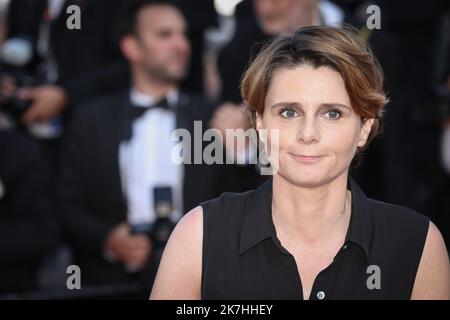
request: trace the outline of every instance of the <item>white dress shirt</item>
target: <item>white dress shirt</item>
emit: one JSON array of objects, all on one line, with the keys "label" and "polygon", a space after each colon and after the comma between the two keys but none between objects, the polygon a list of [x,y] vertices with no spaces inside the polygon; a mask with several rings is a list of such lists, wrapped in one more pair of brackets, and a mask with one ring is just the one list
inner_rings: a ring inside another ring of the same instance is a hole
[{"label": "white dress shirt", "polygon": [[[170,218],[175,222],[182,216],[182,203],[183,179],[184,173],[183,164],[175,164],[171,158],[172,147],[178,142],[171,140],[171,135],[176,125],[176,116],[175,111],[156,108],[146,112],[132,123],[132,135],[130,140],[122,142],[119,147],[119,162],[122,186],[127,203],[128,210],[127,215],[129,224],[133,225],[153,222],[155,218],[153,193],[154,187],[171,187],[174,211]],[[155,102],[151,97],[131,88],[130,97],[133,107],[151,107]],[[165,96],[171,107],[176,108],[178,101],[178,93],[174,91]]]}]

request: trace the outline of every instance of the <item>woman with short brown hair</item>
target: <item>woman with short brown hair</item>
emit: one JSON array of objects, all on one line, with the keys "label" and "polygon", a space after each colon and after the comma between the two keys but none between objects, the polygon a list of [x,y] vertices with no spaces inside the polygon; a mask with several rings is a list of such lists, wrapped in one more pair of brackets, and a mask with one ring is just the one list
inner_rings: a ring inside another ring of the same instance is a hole
[{"label": "woman with short brown hair", "polygon": [[349,169],[365,147],[377,133],[387,99],[382,89],[383,77],[381,69],[365,43],[352,30],[327,27],[306,27],[292,34],[279,37],[267,45],[253,62],[243,78],[242,95],[258,130],[277,131],[278,139],[272,142],[270,133],[265,144],[267,151],[276,143],[278,157],[269,156],[272,166],[276,160],[277,171],[271,179],[256,190],[240,194],[225,194],[192,210],[179,223],[167,245],[150,298],[159,299],[433,299],[450,299],[450,271],[447,251],[440,232],[426,217],[406,208],[369,199],[349,175]]}]

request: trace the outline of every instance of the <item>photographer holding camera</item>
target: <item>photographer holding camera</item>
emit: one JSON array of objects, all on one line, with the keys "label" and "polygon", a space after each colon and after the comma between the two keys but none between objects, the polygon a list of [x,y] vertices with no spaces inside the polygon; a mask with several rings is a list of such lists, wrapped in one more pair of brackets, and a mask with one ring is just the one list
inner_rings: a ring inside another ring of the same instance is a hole
[{"label": "photographer holding camera", "polygon": [[[0,84],[0,92],[3,110],[9,115],[13,123],[19,127],[26,127],[37,139],[46,140],[58,138],[62,133],[68,106],[73,104],[74,100],[80,99],[79,95],[84,89],[86,78],[92,77],[98,70],[104,69],[117,62],[122,61],[118,49],[114,46],[110,32],[112,21],[121,0],[103,1],[45,0],[25,0],[21,1],[10,1],[7,16],[7,35],[2,50],[2,74]],[[69,29],[66,24],[70,16],[68,8],[75,4],[80,10],[80,29]],[[83,98],[90,99],[95,91]]]}]

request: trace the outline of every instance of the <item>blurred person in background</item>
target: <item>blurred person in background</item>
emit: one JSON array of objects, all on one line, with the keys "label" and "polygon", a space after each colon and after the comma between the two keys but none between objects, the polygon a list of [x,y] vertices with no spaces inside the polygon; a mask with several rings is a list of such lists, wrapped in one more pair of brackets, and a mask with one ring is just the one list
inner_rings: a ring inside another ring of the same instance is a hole
[{"label": "blurred person in background", "polygon": [[217,177],[213,175],[213,166],[193,164],[175,164],[171,158],[171,151],[175,143],[170,137],[174,129],[183,128],[194,133],[194,120],[203,121],[204,127],[212,112],[213,105],[200,96],[181,91],[179,86],[187,74],[191,48],[186,35],[186,21],[178,7],[170,2],[158,0],[128,1],[117,22],[117,35],[122,53],[127,59],[131,75],[131,87],[124,91],[97,99],[79,107],[72,120],[64,147],[59,194],[68,239],[74,250],[75,260],[82,270],[82,283],[88,285],[128,283],[142,283],[144,290],[148,290],[153,277],[152,268],[158,264],[158,259],[152,259],[156,249],[155,241],[145,233],[136,232],[136,227],[157,223],[155,188],[165,187],[170,190],[173,209],[169,216],[172,221],[177,221],[185,211],[225,190],[219,190],[229,176]]},{"label": "blurred person in background", "polygon": [[441,56],[442,61],[439,65],[438,80],[434,89],[436,94],[440,100],[439,106],[442,116],[442,135],[440,143],[440,157],[443,174],[439,175],[436,189],[432,197],[432,207],[433,217],[436,222],[436,225],[440,227],[448,248],[450,245],[450,160],[450,12],[448,12],[443,26],[444,30],[444,44]]},{"label": "blurred person in background", "polygon": [[[442,169],[440,165],[439,146],[442,118],[439,109],[439,103],[433,89],[438,79],[437,75],[442,73],[442,67],[438,63],[438,56],[442,46],[443,32],[442,23],[449,6],[449,1],[435,0],[424,3],[416,1],[389,1],[379,0],[374,2],[379,6],[381,14],[381,29],[370,30],[367,39],[384,70],[385,76],[385,86],[391,100],[386,109],[386,119],[384,127],[383,139],[375,141],[371,149],[367,150],[367,160],[354,172],[355,177],[370,195],[381,200],[407,206],[426,214],[434,221],[436,214],[433,209],[432,199],[438,191],[436,187],[437,181],[442,174]],[[443,235],[447,232],[447,228],[442,228]],[[401,13],[407,8],[407,14]]]},{"label": "blurred person in background", "polygon": [[214,7],[214,0],[170,0],[181,9],[184,14],[188,28],[187,36],[191,45],[192,54],[189,64],[189,72],[182,84],[182,88],[191,92],[196,92],[201,93],[204,89],[204,63],[205,39],[204,34],[206,29],[217,26],[217,13]]},{"label": "blurred person in background", "polygon": [[[61,73],[59,82],[59,88],[53,87],[49,90],[39,90],[56,101],[46,110],[53,113],[51,109],[67,109],[66,105],[78,105],[102,95],[114,93],[129,86],[130,78],[126,62],[120,54],[112,35],[113,23],[121,13],[121,8],[128,1],[122,0],[106,1],[102,0],[39,0],[35,1],[25,0],[19,0],[12,3],[9,11],[10,31],[9,38],[16,36],[25,37],[33,41],[33,45],[41,36],[37,32],[50,16],[50,47],[48,53]],[[200,7],[195,0],[166,0],[181,8],[185,14],[188,25],[188,36],[192,44],[193,53],[189,68],[189,73],[182,85],[186,90],[201,92],[203,87],[203,77],[202,56],[204,44],[203,35],[205,29],[216,24],[217,15],[214,8],[212,0],[204,0]],[[82,16],[80,30],[69,30],[66,26],[66,21],[69,15],[65,13],[68,7],[74,4],[80,6]],[[36,58],[28,67],[36,68]],[[26,91],[22,91],[21,95],[28,96]]]},{"label": "blurred person in background", "polygon": [[341,25],[344,19],[343,14],[339,7],[328,1],[304,0],[244,0],[236,7],[236,18],[237,26],[233,37],[229,44],[220,52],[219,63],[220,75],[222,79],[222,92],[220,100],[224,102],[231,102],[235,104],[241,103],[239,88],[239,83],[246,67],[248,67],[250,60],[258,53],[262,46],[263,42],[273,36],[285,33],[289,33],[299,27],[311,25]]},{"label": "blurred person in background", "polygon": [[443,120],[443,134],[441,142],[441,159],[445,174],[440,177],[437,191],[433,198],[433,208],[432,212],[441,214],[435,214],[434,217],[436,223],[441,229],[447,246],[450,246],[450,202],[449,198],[450,190],[450,74],[445,83],[446,95],[444,99],[446,108],[446,115]]},{"label": "blurred person in background", "polygon": [[38,144],[24,134],[11,129],[7,129],[2,126],[2,114],[0,113],[0,248],[0,294],[17,293],[38,289],[38,270],[43,259],[52,254],[59,242],[59,227],[56,216],[54,199],[50,196],[49,175]]},{"label": "blurred person in background", "polygon": [[[113,19],[122,0],[15,0],[8,3],[6,38],[2,50],[2,71],[0,85],[0,93],[2,101],[2,108],[16,127],[27,131],[39,141],[43,149],[45,160],[49,162],[52,185],[57,173],[60,141],[67,118],[70,114],[71,106],[85,96],[84,84],[88,75],[100,69],[107,68],[121,59],[118,48],[114,46],[111,34]],[[68,10],[73,4],[79,8],[79,29],[70,29],[67,24],[74,19],[74,11]]]},{"label": "blurred person in background", "polygon": [[[58,116],[67,105],[72,96],[71,91],[81,84],[78,78],[94,69],[105,67],[119,59],[120,55],[118,49],[114,44],[111,32],[113,21],[122,0],[99,0],[95,1],[87,0],[20,0],[10,2],[8,12],[7,39],[20,38],[25,39],[31,43],[33,51],[29,61],[23,66],[31,75],[37,78],[36,84],[19,92],[21,98],[32,101],[32,105],[23,116],[23,122],[30,123],[41,121],[48,121]],[[72,11],[67,11],[71,5],[79,6],[81,16],[79,29],[69,29],[67,23]]]}]

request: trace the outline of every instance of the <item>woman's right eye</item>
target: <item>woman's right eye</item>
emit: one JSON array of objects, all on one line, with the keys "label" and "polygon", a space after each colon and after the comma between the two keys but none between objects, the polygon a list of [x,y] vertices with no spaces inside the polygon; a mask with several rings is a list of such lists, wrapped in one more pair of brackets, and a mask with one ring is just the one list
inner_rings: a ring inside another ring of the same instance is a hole
[{"label": "woman's right eye", "polygon": [[287,109],[283,109],[280,113],[281,116],[285,118],[294,118],[298,116],[298,114],[294,109],[290,108],[285,108]]}]

